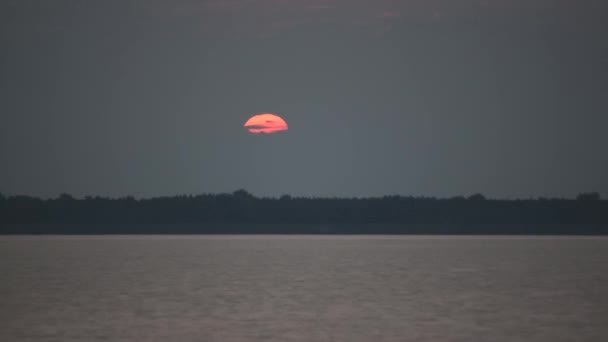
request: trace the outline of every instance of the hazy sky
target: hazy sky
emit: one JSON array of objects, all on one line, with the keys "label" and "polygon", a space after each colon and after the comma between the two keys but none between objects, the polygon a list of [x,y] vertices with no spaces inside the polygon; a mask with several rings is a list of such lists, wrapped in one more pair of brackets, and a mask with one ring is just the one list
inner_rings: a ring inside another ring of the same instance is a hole
[{"label": "hazy sky", "polygon": [[[212,0],[0,0],[0,192],[54,197],[60,193],[145,196],[229,192],[242,187],[257,195],[367,196],[388,194],[448,196],[481,192],[491,197],[570,196],[589,190],[608,195],[608,3],[604,0],[402,0]],[[242,125],[251,115],[266,112],[279,114],[290,124],[287,132],[264,136],[250,135]]]}]

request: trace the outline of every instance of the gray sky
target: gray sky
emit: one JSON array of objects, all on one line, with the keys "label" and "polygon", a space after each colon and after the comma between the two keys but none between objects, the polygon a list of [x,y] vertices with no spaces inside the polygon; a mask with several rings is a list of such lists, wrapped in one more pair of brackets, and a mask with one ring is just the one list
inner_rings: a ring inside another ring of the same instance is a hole
[{"label": "gray sky", "polygon": [[[481,192],[491,197],[572,196],[584,191],[598,191],[608,196],[608,43],[608,5],[605,1],[579,0],[432,0],[271,0],[147,0],[1,0],[0,5],[0,192],[53,197],[64,191],[75,195],[148,196],[233,191],[242,187],[257,195],[367,196],[388,194],[448,196]],[[278,113],[289,123],[289,132],[263,136],[250,135],[242,126],[251,115],[264,112]]]}]

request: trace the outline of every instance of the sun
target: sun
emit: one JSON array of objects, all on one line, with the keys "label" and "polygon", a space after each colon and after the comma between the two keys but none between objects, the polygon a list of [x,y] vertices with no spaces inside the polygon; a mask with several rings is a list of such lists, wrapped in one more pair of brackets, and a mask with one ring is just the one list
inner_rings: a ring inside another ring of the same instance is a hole
[{"label": "sun", "polygon": [[254,115],[245,122],[244,127],[251,133],[258,134],[263,133],[268,134],[280,132],[288,130],[288,126],[285,120],[279,116],[275,114],[269,113],[263,113]]}]

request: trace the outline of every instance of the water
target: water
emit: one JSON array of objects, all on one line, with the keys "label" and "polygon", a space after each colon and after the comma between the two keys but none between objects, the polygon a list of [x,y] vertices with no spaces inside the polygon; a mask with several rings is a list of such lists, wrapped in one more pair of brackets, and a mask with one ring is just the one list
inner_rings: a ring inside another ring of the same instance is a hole
[{"label": "water", "polygon": [[46,237],[0,237],[0,341],[399,341],[608,341],[608,238],[532,237],[260,236],[146,236]]}]

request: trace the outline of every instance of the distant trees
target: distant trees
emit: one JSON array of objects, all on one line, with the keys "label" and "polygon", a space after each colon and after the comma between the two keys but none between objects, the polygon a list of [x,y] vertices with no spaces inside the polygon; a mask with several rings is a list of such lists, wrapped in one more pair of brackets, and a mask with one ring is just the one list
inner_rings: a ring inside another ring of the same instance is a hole
[{"label": "distant trees", "polygon": [[600,199],[600,194],[597,192],[590,192],[588,193],[582,193],[580,194],[575,198],[579,201],[599,201]]},{"label": "distant trees", "polygon": [[[429,197],[411,197],[395,195],[367,198],[312,198],[283,195],[278,198],[258,198],[242,188],[231,193],[194,195],[137,199],[131,196],[116,198],[93,196],[78,199],[68,194],[62,194],[56,198],[45,200],[28,196],[0,196],[0,234],[2,230],[2,224],[72,224],[75,230],[81,224],[106,224],[121,227],[136,227],[131,224],[193,224],[188,232],[194,233],[251,232],[269,232],[259,225],[276,225],[275,233],[329,232],[334,233],[369,233],[371,228],[353,228],[362,225],[392,225],[385,233],[414,232],[422,234],[433,232],[429,225],[440,225],[438,232],[474,232],[469,227],[481,227],[496,224],[515,229],[529,225],[590,224],[600,227],[608,225],[608,201],[601,200],[598,193],[582,193],[575,199],[552,199],[500,200],[488,199],[479,193],[466,197],[460,196],[444,199]],[[233,231],[215,228],[219,225],[239,223],[242,228]],[[318,225],[322,230],[306,230],[301,225]],[[116,228],[118,232],[133,232],[128,228]],[[454,231],[445,231],[449,225],[457,225]]]},{"label": "distant trees", "polygon": [[59,201],[68,202],[66,201],[71,201],[75,200],[73,196],[69,194],[65,193],[61,193],[58,198]]},{"label": "distant trees", "polygon": [[477,193],[468,197],[469,200],[478,201],[482,201],[486,199],[485,196],[479,193]]},{"label": "distant trees", "polygon": [[254,199],[254,196],[250,193],[243,189],[241,189],[234,191],[232,194],[233,197],[237,199]]}]

